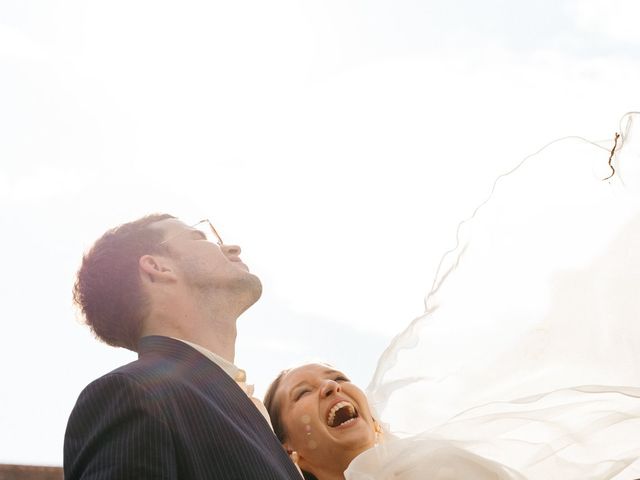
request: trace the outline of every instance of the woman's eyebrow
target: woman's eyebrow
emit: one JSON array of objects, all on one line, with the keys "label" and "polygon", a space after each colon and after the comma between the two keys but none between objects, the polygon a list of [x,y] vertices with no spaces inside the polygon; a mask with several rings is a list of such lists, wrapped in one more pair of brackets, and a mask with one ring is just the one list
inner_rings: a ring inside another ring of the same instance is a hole
[{"label": "woman's eyebrow", "polygon": [[309,383],[305,380],[301,380],[301,381],[295,384],[291,389],[292,391],[297,388],[304,384],[308,384]]},{"label": "woman's eyebrow", "polygon": [[297,389],[298,389],[304,385],[309,385],[307,381],[305,380],[303,380],[294,385],[290,390],[289,397],[292,398],[293,398],[295,394]]},{"label": "woman's eyebrow", "polygon": [[[321,373],[323,374],[321,375],[329,375],[329,376],[338,374],[343,376],[345,375],[341,372],[334,369],[327,369]],[[292,386],[290,391],[292,392],[298,388],[304,385],[309,385],[309,382],[306,380],[302,380]]]}]

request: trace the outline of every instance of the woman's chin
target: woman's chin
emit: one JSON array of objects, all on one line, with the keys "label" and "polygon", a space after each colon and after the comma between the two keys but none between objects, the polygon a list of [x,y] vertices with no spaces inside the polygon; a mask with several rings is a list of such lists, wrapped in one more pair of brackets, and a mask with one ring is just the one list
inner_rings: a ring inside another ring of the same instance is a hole
[{"label": "woman's chin", "polygon": [[372,447],[375,442],[375,438],[372,427],[364,420],[360,416],[335,427],[328,427],[329,433],[337,442],[346,447],[356,448],[364,450]]}]

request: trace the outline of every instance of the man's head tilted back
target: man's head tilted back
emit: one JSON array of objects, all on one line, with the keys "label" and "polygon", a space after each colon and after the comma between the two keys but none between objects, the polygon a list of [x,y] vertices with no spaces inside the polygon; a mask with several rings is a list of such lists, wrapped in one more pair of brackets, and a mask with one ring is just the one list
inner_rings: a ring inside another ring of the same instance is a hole
[{"label": "man's head tilted back", "polygon": [[200,227],[210,228],[217,234],[209,222],[192,228],[169,214],[153,214],[108,230],[83,257],[73,290],[73,298],[94,334],[107,344],[136,351],[140,337],[150,333],[170,335],[181,327],[198,329],[198,322],[205,323],[209,318],[233,321],[259,298],[261,293],[260,281],[239,258],[240,247],[212,243]]}]

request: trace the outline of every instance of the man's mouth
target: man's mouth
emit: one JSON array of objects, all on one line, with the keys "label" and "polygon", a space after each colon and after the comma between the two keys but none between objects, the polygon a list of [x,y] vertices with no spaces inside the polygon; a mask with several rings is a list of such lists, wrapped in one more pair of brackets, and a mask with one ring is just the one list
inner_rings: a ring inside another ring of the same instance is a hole
[{"label": "man's mouth", "polygon": [[351,402],[345,401],[340,401],[331,408],[327,416],[326,422],[328,426],[333,428],[353,422],[359,416],[356,408]]}]

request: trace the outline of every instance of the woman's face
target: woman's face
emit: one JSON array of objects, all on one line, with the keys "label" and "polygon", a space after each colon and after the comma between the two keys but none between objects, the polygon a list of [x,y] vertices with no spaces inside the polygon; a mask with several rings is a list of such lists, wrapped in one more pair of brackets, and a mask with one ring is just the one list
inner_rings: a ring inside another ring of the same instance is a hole
[{"label": "woman's face", "polygon": [[285,436],[285,448],[298,452],[298,463],[302,469],[314,473],[333,464],[342,472],[355,456],[374,445],[376,437],[375,426],[366,397],[360,389],[351,383],[344,374],[326,365],[316,364],[309,364],[288,371],[282,378],[277,390],[275,400],[279,405]]}]

